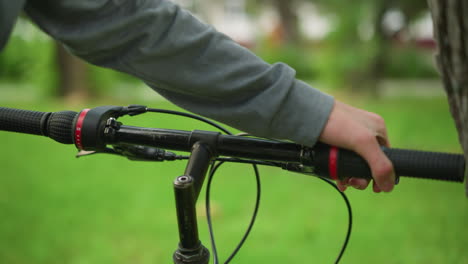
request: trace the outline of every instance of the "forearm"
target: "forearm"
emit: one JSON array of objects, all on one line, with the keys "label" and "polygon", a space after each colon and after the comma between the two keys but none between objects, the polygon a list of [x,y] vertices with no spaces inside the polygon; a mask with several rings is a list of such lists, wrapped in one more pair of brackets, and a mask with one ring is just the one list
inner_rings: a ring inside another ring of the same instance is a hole
[{"label": "forearm", "polygon": [[333,103],[332,98],[295,79],[295,71],[283,64],[269,65],[249,51],[209,26],[204,24],[169,1],[122,1],[118,5],[111,1],[102,1],[98,4],[94,1],[64,1],[54,0],[55,9],[48,9],[42,0],[36,5],[33,0],[27,7],[27,12],[43,29],[66,45],[73,53],[94,64],[129,73],[143,80],[154,89],[173,102],[188,110],[220,121],[258,136],[287,139],[306,145],[313,145],[319,136],[331,110]]}]

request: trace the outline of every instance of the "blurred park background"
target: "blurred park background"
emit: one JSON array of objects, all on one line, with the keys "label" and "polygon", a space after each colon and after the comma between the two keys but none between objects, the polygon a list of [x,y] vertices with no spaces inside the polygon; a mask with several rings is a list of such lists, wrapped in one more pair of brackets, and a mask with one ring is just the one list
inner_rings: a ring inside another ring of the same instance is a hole
[{"label": "blurred park background", "polygon": [[[393,147],[438,151],[461,152],[440,79],[434,63],[435,44],[432,38],[432,24],[425,0],[402,1],[372,0],[343,1],[333,0],[177,0],[179,4],[271,63],[282,61],[296,69],[297,77],[345,102],[376,112],[386,119]],[[76,159],[74,147],[61,145],[46,138],[0,132],[0,263],[14,264],[51,263],[83,264],[88,263],[171,263],[171,255],[178,241],[171,181],[183,172],[185,162],[161,164],[129,161],[118,157],[95,156]],[[347,190],[354,212],[354,230],[342,263],[468,263],[468,253],[465,246],[468,242],[468,205],[462,184],[404,179],[391,194],[374,194],[370,191]],[[91,66],[70,55],[58,44],[42,32],[25,17],[20,17],[6,49],[0,55],[0,102],[2,106],[44,111],[73,110],[101,105],[125,105],[137,103],[159,108],[178,109],[139,81],[127,75]],[[345,206],[337,193],[317,179],[262,167],[263,195],[259,216],[250,238],[233,263],[333,263],[344,238],[347,222]],[[255,194],[254,176],[248,167],[239,165],[226,165],[217,176],[213,185],[214,227],[221,259],[225,259],[238,242],[252,212]],[[125,124],[189,130],[210,128],[197,122],[156,115],[124,119]],[[203,242],[209,245],[201,202],[199,223]]]}]

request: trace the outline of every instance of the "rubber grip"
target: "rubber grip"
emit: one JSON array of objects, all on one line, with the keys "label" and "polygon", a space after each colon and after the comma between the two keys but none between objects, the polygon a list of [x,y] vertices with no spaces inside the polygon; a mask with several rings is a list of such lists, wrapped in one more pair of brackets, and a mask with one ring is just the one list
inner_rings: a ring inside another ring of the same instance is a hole
[{"label": "rubber grip", "polygon": [[410,150],[385,148],[384,152],[394,164],[396,175],[417,178],[441,180],[459,182],[464,182],[465,161],[464,156],[460,154],[442,153]]},{"label": "rubber grip", "polygon": [[[402,176],[415,178],[440,180],[458,182],[463,182],[464,178],[465,164],[465,160],[463,155],[457,154],[411,150],[391,148],[381,148],[394,165],[395,172],[398,177]],[[337,178],[342,180],[350,177],[372,179],[371,171],[366,161],[357,154],[351,151],[340,149],[334,154],[330,155],[332,148],[328,146],[328,149],[322,147],[316,155],[316,172],[319,176],[323,176],[331,178]],[[336,165],[329,166],[334,163]],[[336,159],[335,161],[330,159]],[[334,168],[330,167],[337,166]]]},{"label": "rubber grip", "polygon": [[73,144],[74,142],[73,134],[74,130],[74,123],[76,116],[77,118],[78,113],[73,111],[61,111],[52,113],[48,119],[47,124],[47,136],[48,136],[58,142],[65,144]]},{"label": "rubber grip", "polygon": [[39,135],[46,135],[46,122],[51,112],[43,112],[24,110],[8,108],[0,107],[0,130]]}]

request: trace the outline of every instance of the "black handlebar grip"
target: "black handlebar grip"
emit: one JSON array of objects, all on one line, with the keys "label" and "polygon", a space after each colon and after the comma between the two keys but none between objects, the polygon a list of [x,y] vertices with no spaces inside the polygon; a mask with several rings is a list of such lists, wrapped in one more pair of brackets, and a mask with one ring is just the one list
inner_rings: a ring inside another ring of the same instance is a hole
[{"label": "black handlebar grip", "polygon": [[47,130],[48,136],[58,142],[65,144],[74,144],[74,123],[78,113],[73,111],[61,111],[59,112],[55,112],[51,114],[48,121]]},{"label": "black handlebar grip", "polygon": [[73,144],[73,126],[77,113],[72,111],[50,112],[42,112],[16,109],[0,107],[0,130],[47,136],[61,143],[68,144]]},{"label": "black handlebar grip", "polygon": [[47,135],[46,127],[48,118],[51,113],[49,112],[42,112],[25,110],[15,109],[0,107],[0,130],[32,134],[39,135]]},{"label": "black handlebar grip", "polygon": [[[465,164],[465,160],[463,155],[459,154],[441,153],[390,148],[382,148],[387,157],[392,161],[395,171],[396,176],[400,176],[458,182],[463,182],[464,178]],[[320,176],[329,177],[333,179],[343,179],[352,177],[361,178],[372,179],[371,171],[367,163],[364,159],[354,152],[329,146],[325,147],[321,146],[316,153],[316,173]]]},{"label": "black handlebar grip", "polygon": [[409,150],[384,148],[384,152],[392,162],[394,164],[396,175],[417,178],[431,179],[449,181],[460,182],[464,182],[465,162],[464,156],[460,154],[442,153],[422,151]]}]

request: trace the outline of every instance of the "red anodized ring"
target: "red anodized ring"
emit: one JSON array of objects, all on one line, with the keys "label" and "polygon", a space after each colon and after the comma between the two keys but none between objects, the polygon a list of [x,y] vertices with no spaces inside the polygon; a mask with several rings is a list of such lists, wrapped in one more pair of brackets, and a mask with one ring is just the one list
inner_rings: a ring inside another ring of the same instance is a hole
[{"label": "red anodized ring", "polygon": [[83,150],[82,139],[82,134],[83,122],[87,114],[90,109],[83,109],[79,114],[75,127],[74,135],[74,139],[75,145],[79,150]]},{"label": "red anodized ring", "polygon": [[335,180],[335,181],[339,179],[338,176],[338,157],[339,149],[335,146],[331,146],[329,152],[329,160],[328,164],[329,170],[329,175],[331,179]]}]

